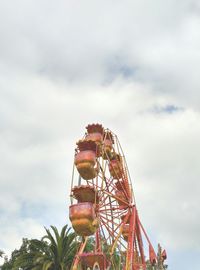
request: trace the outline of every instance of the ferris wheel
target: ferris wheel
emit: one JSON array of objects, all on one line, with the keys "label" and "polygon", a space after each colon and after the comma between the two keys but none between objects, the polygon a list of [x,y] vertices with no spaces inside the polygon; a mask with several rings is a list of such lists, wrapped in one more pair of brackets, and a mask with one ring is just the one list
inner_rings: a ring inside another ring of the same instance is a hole
[{"label": "ferris wheel", "polygon": [[[104,270],[108,269],[139,270],[141,269],[146,270],[148,265],[152,266],[152,269],[166,269],[164,268],[155,268],[160,259],[160,265],[164,267],[164,261],[166,258],[166,254],[165,250],[161,252],[159,259],[140,221],[137,209],[130,177],[125,157],[121,146],[117,136],[111,130],[103,128],[101,124],[91,124],[86,127],[85,135],[76,143],[73,171],[71,186],[71,204],[69,208],[69,216],[73,228],[79,237],[79,248],[73,262],[72,270]],[[144,238],[148,246],[148,259],[145,255],[145,250],[143,240]]]}]

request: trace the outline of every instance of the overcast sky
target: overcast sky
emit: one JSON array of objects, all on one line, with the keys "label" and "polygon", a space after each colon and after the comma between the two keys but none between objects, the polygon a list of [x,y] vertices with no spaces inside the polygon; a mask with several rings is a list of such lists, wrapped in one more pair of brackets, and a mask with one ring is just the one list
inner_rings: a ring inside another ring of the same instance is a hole
[{"label": "overcast sky", "polygon": [[125,153],[132,178],[140,217],[154,244],[160,241],[168,253],[169,270],[200,270],[200,242],[200,181],[200,75],[200,2],[196,0],[112,0],[79,0],[75,1],[35,0],[0,0],[0,194],[0,248],[7,253],[20,246],[22,237],[39,238],[44,234],[44,226],[55,225],[60,228],[68,221],[69,187],[71,176],[75,143],[85,133],[85,126],[89,123],[98,122],[109,128],[118,135]]}]

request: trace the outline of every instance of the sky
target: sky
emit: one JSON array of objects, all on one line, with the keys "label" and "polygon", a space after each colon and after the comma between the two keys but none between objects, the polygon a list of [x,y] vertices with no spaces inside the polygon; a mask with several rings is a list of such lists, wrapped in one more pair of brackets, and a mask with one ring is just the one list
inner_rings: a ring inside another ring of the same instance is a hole
[{"label": "sky", "polygon": [[53,0],[0,0],[0,165],[0,248],[8,254],[20,245],[23,237],[40,238],[44,233],[44,226],[56,225],[59,229],[68,222],[69,195],[75,144],[83,135],[88,123],[100,123],[117,134],[125,153],[132,179],[140,218],[152,240],[155,248],[158,242],[167,250],[169,270],[200,270],[200,195],[200,164],[200,81],[199,77],[200,63],[200,2],[196,0],[147,0],[100,0],[57,1]]}]

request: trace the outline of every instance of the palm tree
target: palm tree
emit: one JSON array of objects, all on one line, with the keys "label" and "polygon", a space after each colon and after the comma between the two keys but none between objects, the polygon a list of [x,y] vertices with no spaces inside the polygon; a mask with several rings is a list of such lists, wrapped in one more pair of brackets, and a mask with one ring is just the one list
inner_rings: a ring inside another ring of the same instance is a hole
[{"label": "palm tree", "polygon": [[20,268],[24,270],[66,270],[70,269],[72,262],[77,250],[77,244],[75,241],[76,234],[74,232],[70,232],[70,228],[66,225],[62,229],[60,234],[55,226],[50,226],[53,231],[54,235],[50,232],[50,230],[45,228],[47,234],[40,240],[35,240],[37,239],[30,240],[30,250],[24,254],[18,257],[14,265],[14,270],[18,270],[20,266]]}]

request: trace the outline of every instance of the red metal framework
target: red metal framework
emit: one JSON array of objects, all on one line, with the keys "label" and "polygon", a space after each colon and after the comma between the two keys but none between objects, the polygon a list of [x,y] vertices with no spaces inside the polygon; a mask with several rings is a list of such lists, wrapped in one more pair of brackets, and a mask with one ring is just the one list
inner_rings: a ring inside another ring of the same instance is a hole
[{"label": "red metal framework", "polygon": [[[94,269],[99,270],[113,269],[134,270],[146,270],[149,265],[153,269],[165,269],[163,268],[156,268],[158,264],[158,258],[148,237],[140,221],[136,205],[126,160],[118,139],[116,135],[108,129],[104,129],[101,124],[93,124],[86,127],[87,131],[82,139],[78,141],[75,151],[74,167],[71,188],[71,204],[69,213],[73,228],[81,238],[79,249],[73,263],[72,270]],[[148,244],[149,254],[148,260],[145,256],[143,241],[144,238]],[[164,250],[163,261],[167,258]],[[88,251],[88,243],[90,243],[90,250]],[[163,263],[159,264],[164,267]]]}]

